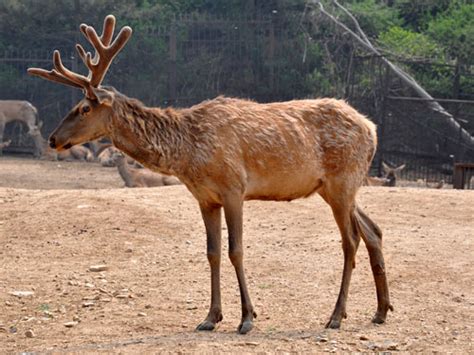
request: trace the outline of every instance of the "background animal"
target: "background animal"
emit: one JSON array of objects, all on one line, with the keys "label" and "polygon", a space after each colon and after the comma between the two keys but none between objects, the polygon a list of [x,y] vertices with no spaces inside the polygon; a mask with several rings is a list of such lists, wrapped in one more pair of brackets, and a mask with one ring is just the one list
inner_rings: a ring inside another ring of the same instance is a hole
[{"label": "background animal", "polygon": [[6,140],[8,141],[4,141],[0,143],[0,150],[4,148],[9,146],[11,144],[11,140]]},{"label": "background animal", "polygon": [[111,159],[117,167],[119,173],[124,182],[126,187],[154,187],[181,184],[179,180],[172,176],[168,176],[158,173],[157,173],[145,168],[136,168],[129,165],[125,156],[119,152],[114,152]]},{"label": "background animal", "polygon": [[357,249],[361,239],[366,243],[375,282],[378,306],[372,322],[383,323],[391,307],[382,248],[382,232],[356,203],[356,194],[365,179],[376,149],[377,140],[375,125],[344,101],[332,99],[306,100],[261,104],[246,100],[219,97],[185,109],[164,109],[147,107],[137,100],[129,98],[110,87],[101,86],[105,74],[113,59],[130,38],[132,30],[125,26],[112,42],[116,18],[107,15],[101,37],[91,26],[81,25],[81,31],[97,52],[93,55],[86,52],[80,44],[75,47],[89,70],[88,77],[65,69],[58,51],[54,52],[54,71],[30,67],[28,72],[46,79],[83,89],[85,96],[69,113],[49,137],[50,145],[60,151],[100,137],[108,137],[117,148],[154,171],[177,176],[186,186],[198,201],[206,230],[208,259],[211,270],[211,303],[207,317],[198,325],[197,330],[211,330],[223,319],[220,288],[221,233],[221,213],[223,208],[228,231],[229,257],[236,273],[241,296],[242,316],[237,332],[244,334],[251,331],[256,314],[248,291],[243,263],[243,202],[252,199],[288,201],[317,193],[330,205],[341,234],[344,262],[340,292],[333,312],[326,327],[339,328],[346,315],[346,302]]},{"label": "background animal", "polygon": [[47,142],[42,135],[41,130],[42,124],[41,120],[38,126],[34,127],[30,133],[30,137],[31,136],[39,152],[39,157],[43,159],[52,160],[64,160],[68,161],[77,160],[82,160],[90,162],[94,161],[94,157],[92,151],[86,147],[82,145],[77,145],[68,150],[59,152],[49,147]]},{"label": "background animal", "polygon": [[388,181],[386,186],[392,186],[390,187],[396,186],[396,182],[399,178],[400,172],[404,169],[406,165],[404,164],[401,165],[397,167],[392,167],[387,164],[384,162],[382,162],[383,169],[385,174],[385,177]]},{"label": "background animal", "polygon": [[[24,123],[28,128],[28,132],[30,135],[32,131],[38,125],[36,125],[38,117],[37,110],[32,104],[27,101],[11,100],[0,100],[0,142],[3,142],[4,131],[6,124],[14,121],[18,121]],[[35,158],[41,156],[39,151],[35,146],[34,154]],[[2,147],[0,147],[0,156],[2,153]]]}]

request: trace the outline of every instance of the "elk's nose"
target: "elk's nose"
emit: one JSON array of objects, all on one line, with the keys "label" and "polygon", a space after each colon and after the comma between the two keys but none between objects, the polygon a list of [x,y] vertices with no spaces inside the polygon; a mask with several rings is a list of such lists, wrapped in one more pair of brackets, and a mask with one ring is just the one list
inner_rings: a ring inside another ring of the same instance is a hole
[{"label": "elk's nose", "polygon": [[50,137],[49,140],[49,146],[54,149],[56,148],[56,146],[55,137]]}]

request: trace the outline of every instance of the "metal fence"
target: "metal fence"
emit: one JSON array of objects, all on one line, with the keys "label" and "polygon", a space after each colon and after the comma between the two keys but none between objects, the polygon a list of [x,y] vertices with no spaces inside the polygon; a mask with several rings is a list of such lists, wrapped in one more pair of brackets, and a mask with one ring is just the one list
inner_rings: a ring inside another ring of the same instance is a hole
[{"label": "metal fence", "polygon": [[[360,58],[353,69],[353,74],[347,86],[347,97],[354,105],[367,114],[376,122],[378,127],[379,145],[372,169],[372,174],[381,175],[383,160],[392,166],[407,165],[400,175],[403,179],[412,180],[422,179],[426,182],[438,182],[442,180],[449,184],[453,183],[453,167],[456,162],[474,162],[474,146],[463,140],[462,136],[447,123],[442,113],[434,110],[430,107],[430,100],[423,99],[416,96],[411,88],[401,82],[383,62],[377,56]],[[474,132],[474,101],[465,99],[436,99],[466,130]],[[457,67],[444,65],[443,71],[450,80],[454,88],[458,79],[456,75]],[[463,93],[466,98],[474,98],[467,93]],[[433,65],[425,64],[427,71]]]},{"label": "metal fence", "polygon": [[[296,98],[316,97],[326,93],[315,86],[313,73],[317,64],[308,59],[312,53],[306,53],[306,39],[298,31],[298,19],[279,22],[271,18],[218,18],[206,16],[187,15],[176,17],[169,23],[151,32],[136,33],[112,65],[106,78],[106,84],[112,85],[125,94],[141,99],[145,104],[153,106],[188,106],[221,94],[254,99],[261,102],[280,101]],[[444,124],[438,113],[431,111],[423,100],[411,99],[413,92],[398,81],[376,56],[350,58],[348,66],[340,75],[345,87],[344,97],[378,124],[379,148],[371,173],[380,174],[382,160],[392,165],[404,163],[408,166],[402,173],[403,178],[452,182],[453,163],[474,161],[474,151],[460,140],[458,134]],[[26,76],[26,69],[33,66],[52,68],[52,48],[41,50],[0,53],[0,99],[19,99],[31,101],[39,110],[39,117],[44,122],[43,135],[48,135],[66,113],[82,95],[80,91]],[[474,130],[474,103],[468,93],[463,93],[462,100],[450,100],[442,103],[447,110]],[[9,125],[6,135],[13,139],[12,150],[32,144],[20,125]],[[80,72],[86,70],[73,52],[63,52],[63,60],[66,66]],[[442,70],[454,87],[461,76],[473,73],[459,73],[458,68],[448,66]],[[313,82],[308,86],[308,78],[313,78]]]}]

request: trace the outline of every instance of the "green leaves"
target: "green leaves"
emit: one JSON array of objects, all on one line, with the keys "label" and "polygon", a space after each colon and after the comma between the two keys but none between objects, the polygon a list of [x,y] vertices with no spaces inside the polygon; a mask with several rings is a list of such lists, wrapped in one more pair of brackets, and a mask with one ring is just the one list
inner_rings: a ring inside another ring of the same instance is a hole
[{"label": "green leaves", "polygon": [[447,51],[452,59],[458,58],[467,63],[473,63],[474,53],[474,4],[466,5],[454,5],[445,13],[441,14],[428,23],[428,34],[441,44],[445,45]]}]

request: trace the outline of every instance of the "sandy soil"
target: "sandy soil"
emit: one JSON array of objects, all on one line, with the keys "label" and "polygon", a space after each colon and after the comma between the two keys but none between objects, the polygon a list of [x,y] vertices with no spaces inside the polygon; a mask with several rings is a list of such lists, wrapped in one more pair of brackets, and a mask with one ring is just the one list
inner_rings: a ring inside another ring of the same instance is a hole
[{"label": "sandy soil", "polygon": [[[365,187],[359,194],[360,205],[379,223],[385,234],[384,248],[394,313],[390,313],[386,324],[378,326],[369,323],[377,304],[365,246],[361,245],[349,295],[348,317],[339,331],[323,329],[337,298],[342,268],[342,254],[339,235],[329,209],[318,196],[286,203],[249,201],[245,206],[245,262],[250,292],[258,314],[254,330],[244,337],[235,333],[240,317],[240,302],[236,278],[230,262],[224,257],[222,275],[224,320],[213,333],[196,333],[194,328],[206,315],[210,297],[210,277],[205,251],[204,229],[196,202],[182,185],[149,189],[125,189],[116,171],[93,163],[49,162],[3,157],[0,164],[0,353],[39,352],[90,352],[97,351],[134,353],[157,352],[187,353],[202,352],[304,352],[389,351],[473,353],[474,287],[474,191]],[[107,271],[91,272],[90,265],[107,264]],[[33,291],[31,296],[12,295],[16,291]]]}]

